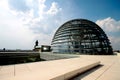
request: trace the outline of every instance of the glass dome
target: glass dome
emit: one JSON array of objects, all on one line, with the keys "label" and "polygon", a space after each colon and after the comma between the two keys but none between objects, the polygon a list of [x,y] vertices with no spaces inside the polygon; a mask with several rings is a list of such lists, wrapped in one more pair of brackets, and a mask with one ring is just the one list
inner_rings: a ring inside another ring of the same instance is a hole
[{"label": "glass dome", "polygon": [[108,55],[113,54],[112,48],[111,46],[108,38],[104,31],[96,24],[94,22],[84,19],[73,19],[75,20],[71,20],[65,23],[61,26],[60,27],[56,32],[53,37],[51,45],[52,45],[52,52],[61,53],[72,53],[89,54],[98,54],[102,55],[103,54]]}]

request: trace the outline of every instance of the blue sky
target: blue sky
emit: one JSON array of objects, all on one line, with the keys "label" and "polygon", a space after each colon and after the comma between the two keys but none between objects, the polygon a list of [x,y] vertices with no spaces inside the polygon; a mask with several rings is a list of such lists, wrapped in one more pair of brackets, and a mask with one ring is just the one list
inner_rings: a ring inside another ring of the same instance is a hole
[{"label": "blue sky", "polygon": [[35,40],[39,40],[39,45],[50,45],[52,38],[55,32],[60,26],[61,25],[67,21],[72,19],[81,18],[87,19],[92,21],[99,25],[105,32],[110,40],[111,44],[113,47],[113,49],[120,49],[120,14],[120,0],[0,0],[0,38],[1,36],[0,44],[0,48],[13,49],[33,49]]},{"label": "blue sky", "polygon": [[[120,1],[118,0],[68,0],[70,1],[66,0],[55,0],[56,2],[59,3],[60,7],[65,11],[61,12],[64,13],[66,17],[69,19],[70,18],[85,18],[89,19],[93,21],[95,21],[99,19],[103,19],[107,17],[111,17],[117,19],[115,20],[119,20],[120,18],[120,16],[118,16],[120,13]],[[48,4],[54,1],[54,0],[49,0],[50,1],[45,3],[47,4],[50,5]],[[66,15],[67,14],[69,13],[69,15]]]}]

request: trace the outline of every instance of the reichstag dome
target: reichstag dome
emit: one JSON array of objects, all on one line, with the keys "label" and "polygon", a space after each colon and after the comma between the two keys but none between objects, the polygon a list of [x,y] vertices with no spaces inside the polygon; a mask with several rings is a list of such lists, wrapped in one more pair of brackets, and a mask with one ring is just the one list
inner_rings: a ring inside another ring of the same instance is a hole
[{"label": "reichstag dome", "polygon": [[61,26],[59,28],[54,35],[54,37],[53,37],[51,45],[52,45],[52,52],[57,53],[74,53],[85,54],[102,55],[112,55],[113,53],[112,48],[110,44],[110,42],[107,36],[103,30],[96,24],[94,22],[84,19],[73,19],[75,20],[71,20],[65,23]]}]

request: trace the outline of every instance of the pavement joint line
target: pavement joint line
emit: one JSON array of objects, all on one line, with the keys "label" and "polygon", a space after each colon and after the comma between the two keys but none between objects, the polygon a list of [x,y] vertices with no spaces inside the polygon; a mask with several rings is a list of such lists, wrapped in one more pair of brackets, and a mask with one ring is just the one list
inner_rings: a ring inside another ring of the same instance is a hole
[{"label": "pavement joint line", "polygon": [[98,76],[95,80],[97,80],[107,71],[114,65],[112,64],[115,64],[116,59],[106,70],[105,68],[105,71]]},{"label": "pavement joint line", "polygon": [[30,72],[31,70],[27,64],[26,63],[26,67],[27,67]]},{"label": "pavement joint line", "polygon": [[16,73],[15,70],[16,72],[15,68],[15,64],[14,66],[14,76],[16,76]]}]

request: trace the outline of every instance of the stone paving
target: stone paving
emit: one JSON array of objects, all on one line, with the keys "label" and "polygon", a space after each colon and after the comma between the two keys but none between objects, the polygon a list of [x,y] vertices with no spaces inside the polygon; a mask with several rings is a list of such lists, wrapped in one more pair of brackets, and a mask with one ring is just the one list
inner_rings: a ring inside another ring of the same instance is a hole
[{"label": "stone paving", "polygon": [[1,70],[0,68],[0,80],[66,80],[70,78],[71,78],[77,74],[85,71],[95,66],[99,65],[100,62],[98,61],[90,61],[92,60],[86,61],[85,59],[75,58],[70,58],[72,59],[68,59],[54,60],[50,61],[36,62],[32,63],[20,64],[5,66],[0,66]]},{"label": "stone paving", "polygon": [[101,63],[101,67],[100,67],[96,69],[91,70],[83,74],[81,74],[71,79],[74,80],[120,80],[120,75],[119,77],[120,71],[120,56],[111,56],[113,55],[109,56],[84,56],[86,55],[82,56],[81,54],[80,58],[84,58],[90,60],[88,59],[93,60],[99,60]]},{"label": "stone paving", "polygon": [[[0,66],[0,80],[63,80],[68,79],[67,77],[72,78],[69,80],[120,80],[120,75],[119,77],[120,71],[120,56],[114,55],[101,55],[103,56],[97,55],[79,55],[79,58],[77,54],[77,58],[62,59],[58,60],[46,61],[40,62],[28,63],[24,64],[20,64],[4,66]],[[100,66],[86,72],[83,73],[79,72],[82,70],[84,70],[88,68],[91,68],[91,65],[98,65],[99,63],[100,60]],[[81,73],[80,75],[74,76],[79,73]],[[85,67],[86,66],[88,67]]]}]

